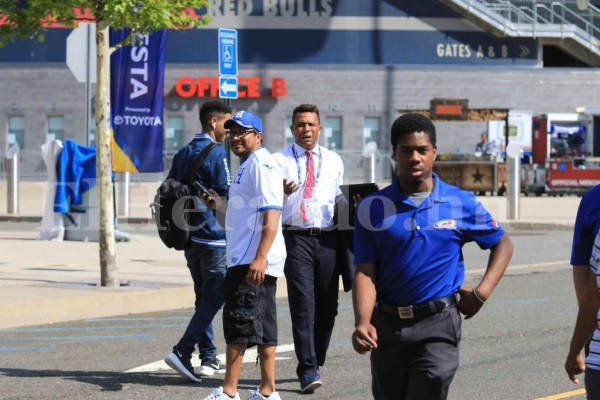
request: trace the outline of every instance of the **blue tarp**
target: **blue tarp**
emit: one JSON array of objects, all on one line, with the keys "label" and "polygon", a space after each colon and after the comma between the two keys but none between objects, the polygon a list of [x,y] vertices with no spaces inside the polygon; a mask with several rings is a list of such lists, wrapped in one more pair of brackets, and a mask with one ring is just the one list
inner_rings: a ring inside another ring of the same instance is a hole
[{"label": "blue tarp", "polygon": [[586,133],[586,129],[585,125],[567,125],[551,123],[550,131],[551,133],[566,134],[571,134]]},{"label": "blue tarp", "polygon": [[96,148],[87,146],[79,145],[73,140],[66,140],[62,151],[57,161],[57,188],[54,203],[54,212],[63,213],[68,213],[71,206],[81,205],[83,199],[81,195],[96,184]]}]

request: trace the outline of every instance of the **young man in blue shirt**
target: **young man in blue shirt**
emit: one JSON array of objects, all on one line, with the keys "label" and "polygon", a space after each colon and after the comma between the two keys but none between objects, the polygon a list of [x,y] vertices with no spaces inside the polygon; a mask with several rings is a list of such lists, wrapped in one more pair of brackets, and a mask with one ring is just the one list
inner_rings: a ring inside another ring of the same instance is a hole
[{"label": "young man in blue shirt", "polygon": [[[195,311],[184,334],[171,353],[165,358],[165,362],[187,380],[194,382],[202,382],[201,376],[209,376],[217,372],[225,372],[225,366],[217,357],[217,349],[213,342],[214,335],[212,321],[214,317],[223,304],[223,284],[226,272],[225,251],[226,251],[225,230],[217,220],[216,214],[198,199],[197,203],[198,213],[194,211],[189,245],[184,251],[188,267],[194,283],[195,301]],[[199,117],[202,127],[202,132],[195,135],[191,142],[178,151],[174,158],[168,176],[181,181],[185,178],[202,151],[213,142],[223,142],[226,135],[224,124],[231,116],[231,108],[221,101],[213,100],[204,103],[200,108]],[[217,145],[208,154],[196,173],[195,178],[207,188],[211,188],[221,196],[227,197],[231,181],[226,152],[222,145]],[[191,356],[197,344],[200,352],[200,368],[197,374],[192,365]]]},{"label": "young man in blue shirt", "polygon": [[[353,293],[356,328],[352,336],[353,347],[359,353],[371,352],[372,391],[375,399],[446,399],[450,384],[458,367],[458,349],[461,333],[461,312],[469,319],[477,313],[503,276],[512,255],[512,243],[504,231],[479,202],[475,195],[445,183],[432,170],[437,151],[435,127],[429,119],[419,114],[406,114],[396,119],[391,130],[391,139],[398,177],[390,186],[365,198],[358,207],[355,223],[354,247],[356,270]],[[473,240],[483,249],[491,249],[487,269],[480,282],[474,289],[463,287],[464,267],[461,246]]]},{"label": "young man in blue shirt", "polygon": [[[600,302],[599,286],[600,282],[600,184],[591,189],[583,196],[579,206],[574,229],[571,260],[573,268],[573,277],[579,309],[578,317],[575,330],[572,337],[570,349],[565,365],[565,369],[573,383],[579,383],[577,375],[585,370],[585,386],[590,399],[600,398],[600,327],[598,309]],[[585,346],[585,361],[582,353]]]}]

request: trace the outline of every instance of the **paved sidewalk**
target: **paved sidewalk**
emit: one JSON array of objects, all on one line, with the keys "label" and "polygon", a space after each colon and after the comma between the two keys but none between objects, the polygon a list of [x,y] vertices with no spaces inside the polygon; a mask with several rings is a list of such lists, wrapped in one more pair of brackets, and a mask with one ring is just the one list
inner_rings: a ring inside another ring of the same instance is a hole
[{"label": "paved sidewalk", "polygon": [[[131,241],[117,243],[117,263],[120,279],[124,285],[118,288],[99,287],[100,268],[98,242],[64,241],[60,242],[36,240],[41,224],[45,186],[32,183],[21,188],[20,215],[6,215],[6,198],[0,199],[0,242],[2,250],[0,260],[0,328],[7,328],[60,322],[85,318],[93,318],[162,310],[193,307],[194,300],[192,284],[182,252],[167,249],[158,238],[153,225],[149,224],[149,205],[158,184],[139,184],[132,186],[131,209],[128,217],[119,217],[119,229],[130,234]],[[509,232],[515,230],[572,229],[580,198],[573,196],[560,197],[520,197],[520,220],[508,222],[506,197],[480,197],[484,204]],[[286,296],[285,283],[282,278],[278,286],[278,296]],[[0,186],[0,194],[6,192],[4,181]]]}]

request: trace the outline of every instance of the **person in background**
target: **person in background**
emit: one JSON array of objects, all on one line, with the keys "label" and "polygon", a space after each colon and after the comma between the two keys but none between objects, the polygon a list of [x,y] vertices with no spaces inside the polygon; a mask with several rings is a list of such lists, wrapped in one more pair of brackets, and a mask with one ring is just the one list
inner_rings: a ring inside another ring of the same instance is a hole
[{"label": "person in background", "polygon": [[[583,196],[579,206],[575,223],[571,258],[574,286],[579,310],[576,326],[572,337],[569,354],[565,363],[565,369],[570,379],[575,383],[580,383],[576,375],[585,370],[585,383],[588,394],[588,399],[600,399],[600,330],[597,323],[600,319],[598,312],[599,297],[598,288],[600,281],[600,185],[596,185]],[[585,347],[585,361],[582,353]]]},{"label": "person in background", "polygon": [[[376,400],[427,399],[445,399],[459,363],[458,350],[461,334],[461,313],[470,319],[480,310],[502,277],[512,256],[512,241],[473,194],[441,181],[432,170],[437,151],[435,126],[429,119],[419,114],[405,114],[394,121],[391,130],[391,140],[398,178],[389,186],[364,198],[359,204],[355,221],[354,250],[356,269],[353,292],[355,330],[352,336],[353,347],[360,355],[371,350],[372,393]],[[463,245],[474,240],[482,249],[490,249],[486,271],[476,288],[463,286],[465,271],[462,249]]]},{"label": "person in background", "polygon": [[488,141],[488,135],[486,132],[482,132],[480,137],[481,141],[476,144],[475,152],[480,153],[483,155],[490,155],[494,154],[495,150],[494,145],[495,145],[493,141],[492,142]]},{"label": "person in background", "polygon": [[318,107],[313,104],[300,104],[294,110],[290,128],[295,140],[294,144],[273,155],[283,172],[285,194],[282,218],[287,254],[285,270],[295,350],[298,363],[296,370],[302,393],[312,393],[322,385],[320,367],[324,365],[338,307],[339,279],[338,258],[336,253],[339,237],[335,228],[334,215],[336,200],[341,194],[340,186],[343,182],[344,165],[339,155],[317,144],[322,129]]},{"label": "person in background", "polygon": [[276,293],[276,280],[283,274],[286,252],[281,226],[281,215],[283,200],[283,179],[270,153],[262,145],[263,131],[261,118],[248,111],[239,111],[233,118],[226,121],[224,126],[228,131],[230,145],[233,153],[240,158],[240,167],[229,189],[229,203],[222,202],[217,191],[210,191],[212,199],[203,195],[203,201],[218,212],[226,214],[227,238],[227,271],[224,287],[225,304],[223,312],[223,327],[226,344],[226,370],[223,385],[215,389],[205,400],[241,399],[237,389],[244,353],[247,347],[257,345],[261,372],[261,385],[250,394],[249,400],[279,400],[280,396],[275,389],[275,348],[277,344]]},{"label": "person in background", "polygon": [[[213,210],[199,204],[200,211],[193,213],[189,246],[183,251],[194,283],[195,301],[195,311],[183,335],[170,354],[164,360],[167,364],[185,378],[194,382],[202,382],[201,376],[210,376],[217,372],[225,372],[225,366],[217,357],[217,349],[213,341],[214,335],[212,321],[224,302],[222,292],[226,269],[225,260],[225,231],[217,220]],[[202,128],[202,132],[195,135],[191,142],[178,151],[174,157],[168,177],[183,181],[200,153],[212,142],[223,142],[225,138],[224,122],[231,117],[231,108],[221,101],[206,101],[200,108],[199,117]],[[227,196],[231,179],[227,162],[226,150],[218,144],[206,157],[196,174],[196,179],[208,188],[212,188],[221,196]],[[191,358],[197,344],[199,350],[200,368],[197,374],[193,367]]]}]

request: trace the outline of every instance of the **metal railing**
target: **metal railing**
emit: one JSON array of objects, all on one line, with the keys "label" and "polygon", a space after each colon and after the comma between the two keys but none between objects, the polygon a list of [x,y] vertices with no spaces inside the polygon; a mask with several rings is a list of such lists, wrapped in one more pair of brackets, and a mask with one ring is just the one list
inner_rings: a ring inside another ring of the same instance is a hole
[{"label": "metal railing", "polygon": [[454,4],[468,13],[472,14],[509,36],[520,37],[547,38],[569,38],[575,40],[595,54],[600,55],[600,8],[590,4],[586,10],[579,10],[576,0],[516,0],[512,1],[504,0],[449,0]]},{"label": "metal railing", "polygon": [[[24,181],[38,181],[42,182],[47,180],[47,172],[40,150],[20,150],[18,155],[19,159],[19,180]],[[369,159],[362,156],[362,151],[341,150],[337,152],[342,158],[345,167],[344,179],[345,183],[358,183],[367,182],[365,168],[369,167]],[[170,168],[174,152],[166,151],[163,154],[164,168],[164,172],[150,173],[130,174],[130,182],[160,182],[165,178]],[[392,170],[389,152],[385,153],[378,151],[375,156],[376,160],[375,167],[375,176],[377,182],[387,182],[391,181],[391,174]],[[3,162],[0,165],[0,180],[6,181],[7,177],[7,173],[4,160],[6,156],[5,152],[0,152],[0,158]]]}]

